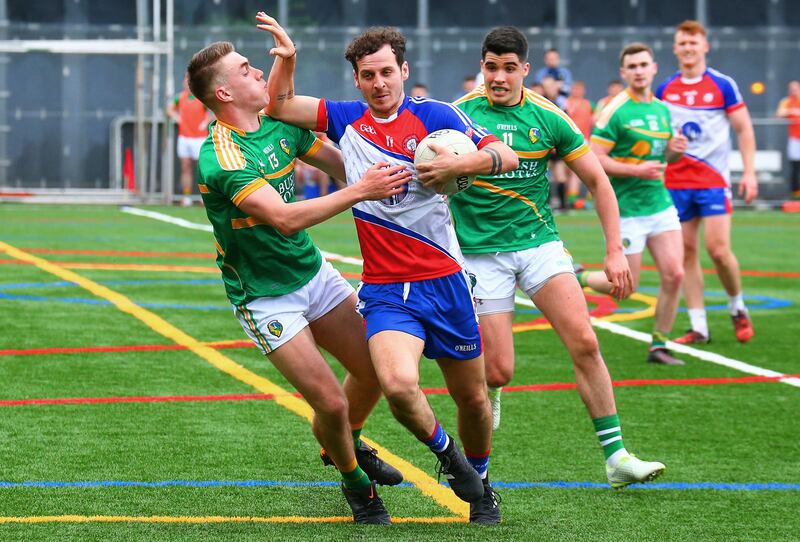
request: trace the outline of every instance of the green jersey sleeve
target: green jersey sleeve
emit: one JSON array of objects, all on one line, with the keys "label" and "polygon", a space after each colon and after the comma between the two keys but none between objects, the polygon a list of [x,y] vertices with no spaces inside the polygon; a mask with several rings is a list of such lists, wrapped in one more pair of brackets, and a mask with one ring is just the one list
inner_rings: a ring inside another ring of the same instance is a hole
[{"label": "green jersey sleeve", "polygon": [[582,133],[575,123],[565,114],[559,113],[552,115],[550,128],[553,138],[554,147],[558,156],[565,160],[569,161],[582,155],[588,150]]},{"label": "green jersey sleeve", "polygon": [[267,182],[255,168],[247,161],[243,168],[230,171],[223,170],[222,168],[215,168],[205,179],[208,190],[214,192],[221,194],[232,202],[237,206],[248,196],[256,190],[267,184]]},{"label": "green jersey sleeve", "polygon": [[619,139],[619,129],[618,116],[613,114],[609,117],[601,116],[592,131],[591,141],[609,148],[613,148]]}]

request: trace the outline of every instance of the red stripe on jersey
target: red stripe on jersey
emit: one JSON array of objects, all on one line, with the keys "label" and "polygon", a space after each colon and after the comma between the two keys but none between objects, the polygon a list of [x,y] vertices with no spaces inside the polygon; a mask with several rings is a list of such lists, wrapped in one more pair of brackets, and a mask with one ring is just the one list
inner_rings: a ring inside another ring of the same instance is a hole
[{"label": "red stripe on jersey", "polygon": [[729,114],[741,108],[746,107],[746,105],[743,101],[739,103],[735,104],[727,109],[726,108],[726,113]]},{"label": "red stripe on jersey", "polygon": [[355,218],[355,222],[360,246],[364,261],[364,268],[362,279],[365,283],[381,284],[425,280],[447,276],[461,270],[461,266],[448,254],[429,244],[385,227]]},{"label": "red stripe on jersey", "polygon": [[486,146],[494,142],[499,140],[497,137],[492,134],[488,134],[487,136],[483,137],[480,141],[477,146],[478,150],[482,149]]},{"label": "red stripe on jersey", "polygon": [[328,126],[327,111],[324,98],[319,100],[317,115],[317,124],[314,131],[321,132],[327,131]]},{"label": "red stripe on jersey", "polygon": [[667,188],[674,189],[728,188],[728,184],[724,177],[715,169],[709,165],[701,161],[685,155],[678,162],[668,165],[665,174],[665,184]]},{"label": "red stripe on jersey", "polygon": [[690,109],[694,108],[703,109],[723,109],[725,106],[725,99],[721,90],[714,80],[706,75],[697,83],[688,84],[683,82],[680,77],[676,78],[665,87],[663,93],[663,100],[667,102],[682,106]]},{"label": "red stripe on jersey", "polygon": [[396,119],[387,123],[376,122],[368,108],[360,118],[351,123],[352,128],[362,136],[383,150],[406,156],[413,161],[416,145],[429,133],[420,119],[407,109],[403,110]]}]

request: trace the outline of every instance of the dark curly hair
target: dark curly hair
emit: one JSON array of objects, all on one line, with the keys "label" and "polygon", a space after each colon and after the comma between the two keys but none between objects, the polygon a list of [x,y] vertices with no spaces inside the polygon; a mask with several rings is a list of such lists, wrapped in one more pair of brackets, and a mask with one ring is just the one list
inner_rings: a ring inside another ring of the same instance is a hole
[{"label": "dark curly hair", "polygon": [[515,53],[523,63],[527,58],[528,52],[528,43],[526,37],[521,31],[514,27],[508,26],[493,28],[484,38],[482,46],[482,58],[486,58],[487,51],[499,55],[510,53]]},{"label": "dark curly hair", "polygon": [[397,28],[391,27],[371,27],[352,40],[345,52],[345,57],[351,64],[356,73],[358,70],[357,61],[366,56],[374,53],[381,49],[384,45],[389,45],[394,53],[398,66],[402,66],[406,47],[406,39]]}]

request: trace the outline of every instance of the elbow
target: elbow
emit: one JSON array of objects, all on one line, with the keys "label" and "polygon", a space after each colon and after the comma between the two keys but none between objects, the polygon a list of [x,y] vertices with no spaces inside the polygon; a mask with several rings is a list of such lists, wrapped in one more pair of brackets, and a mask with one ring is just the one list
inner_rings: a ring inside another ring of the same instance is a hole
[{"label": "elbow", "polygon": [[301,229],[289,219],[284,219],[277,221],[272,225],[279,233],[285,237],[289,237],[299,232]]}]

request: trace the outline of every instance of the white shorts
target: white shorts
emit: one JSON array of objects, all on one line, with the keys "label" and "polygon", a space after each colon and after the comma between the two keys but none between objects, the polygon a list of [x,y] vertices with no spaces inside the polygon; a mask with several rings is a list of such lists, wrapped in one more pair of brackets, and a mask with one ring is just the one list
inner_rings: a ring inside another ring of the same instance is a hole
[{"label": "white shorts", "polygon": [[193,138],[181,136],[178,136],[177,145],[177,156],[180,158],[190,158],[196,161],[199,157],[201,147],[206,138],[204,137]]},{"label": "white shorts", "polygon": [[627,217],[621,218],[620,224],[621,236],[625,255],[638,254],[643,253],[648,238],[667,231],[681,230],[681,226],[676,208],[671,206],[665,210],[652,215],[633,217]]},{"label": "white shorts", "polygon": [[787,145],[787,159],[790,161],[800,161],[800,139],[796,138],[789,138]]},{"label": "white shorts", "polygon": [[265,355],[289,341],[310,323],[325,315],[340,304],[356,291],[329,262],[323,262],[319,271],[306,285],[291,293],[277,297],[262,297],[243,305],[233,306],[234,313],[248,336]]},{"label": "white shorts", "polygon": [[465,254],[465,265],[468,271],[476,276],[477,282],[474,291],[478,316],[514,311],[515,290],[517,286],[531,297],[536,293],[554,276],[565,273],[574,274],[572,259],[561,241],[552,241],[534,248],[518,251],[481,254]]}]

